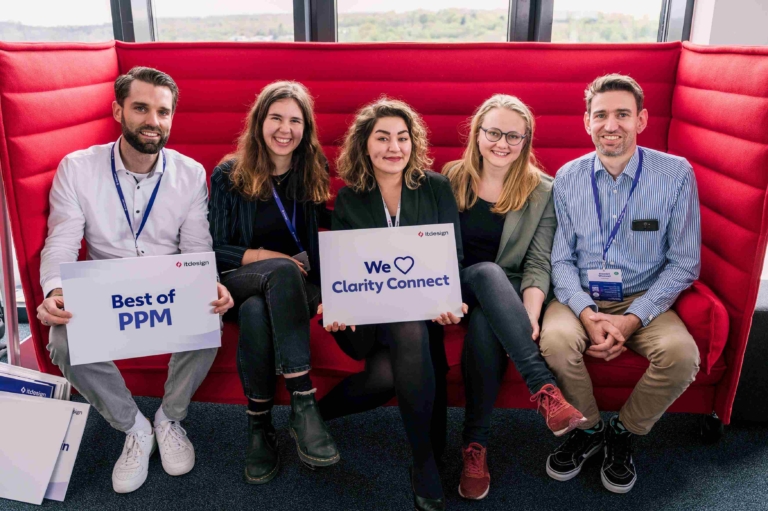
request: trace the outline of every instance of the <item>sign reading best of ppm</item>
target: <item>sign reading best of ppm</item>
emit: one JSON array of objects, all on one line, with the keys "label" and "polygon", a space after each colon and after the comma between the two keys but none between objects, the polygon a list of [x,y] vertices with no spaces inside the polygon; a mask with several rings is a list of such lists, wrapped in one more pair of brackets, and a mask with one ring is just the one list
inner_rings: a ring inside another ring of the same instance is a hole
[{"label": "sign reading best of ppm", "polygon": [[327,325],[336,322],[348,325],[360,325],[425,320],[429,320],[449,311],[461,318],[461,290],[453,224],[428,225],[324,232],[319,233],[323,305],[323,323]]}]

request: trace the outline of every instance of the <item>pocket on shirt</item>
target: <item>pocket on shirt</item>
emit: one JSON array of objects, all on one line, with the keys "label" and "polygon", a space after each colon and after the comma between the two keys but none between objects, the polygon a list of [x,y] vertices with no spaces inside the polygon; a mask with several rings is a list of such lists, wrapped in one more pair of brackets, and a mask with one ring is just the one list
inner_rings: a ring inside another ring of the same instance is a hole
[{"label": "pocket on shirt", "polygon": [[630,231],[628,238],[629,240],[629,251],[628,256],[631,260],[638,261],[648,260],[650,258],[656,259],[663,256],[665,253],[664,231],[660,230],[656,231]]}]

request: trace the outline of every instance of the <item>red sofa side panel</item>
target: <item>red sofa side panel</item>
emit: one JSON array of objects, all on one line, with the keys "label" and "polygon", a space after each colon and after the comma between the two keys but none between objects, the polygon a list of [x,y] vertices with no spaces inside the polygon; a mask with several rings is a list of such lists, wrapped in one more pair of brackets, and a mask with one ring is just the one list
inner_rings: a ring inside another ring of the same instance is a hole
[{"label": "red sofa side panel", "polygon": [[[5,185],[13,238],[29,317],[36,318],[35,309],[43,298],[39,281],[40,271],[40,255],[47,234],[48,196],[54,174],[62,158],[70,152],[115,139],[119,134],[119,126],[111,117],[111,103],[114,98],[113,83],[118,74],[117,57],[113,42],[92,44],[46,44],[0,43],[0,164]],[[48,330],[33,319],[30,325],[40,367],[47,372],[59,372],[50,362],[46,349]]]},{"label": "red sofa side panel", "polygon": [[694,168],[698,184],[701,206],[702,242],[702,268],[700,280],[709,286],[722,301],[730,318],[729,339],[725,349],[727,372],[717,388],[715,410],[725,423],[729,422],[762,272],[768,235],[768,117],[768,49],[740,47],[703,47],[685,43],[679,64],[673,102],[668,144],[670,152],[686,157]]}]

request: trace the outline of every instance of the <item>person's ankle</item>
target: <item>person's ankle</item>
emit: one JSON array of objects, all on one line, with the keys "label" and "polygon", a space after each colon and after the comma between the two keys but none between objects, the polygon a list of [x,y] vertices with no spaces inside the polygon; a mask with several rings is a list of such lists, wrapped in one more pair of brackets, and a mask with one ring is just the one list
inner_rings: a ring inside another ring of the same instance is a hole
[{"label": "person's ankle", "polygon": [[129,434],[141,432],[150,435],[152,434],[152,425],[148,419],[140,412],[142,411],[138,411],[135,417],[133,426],[124,433]]},{"label": "person's ankle", "polygon": [[254,415],[259,415],[264,414],[270,412],[275,401],[271,399],[266,401],[256,401],[249,398],[247,408],[248,413]]},{"label": "person's ankle", "polygon": [[285,382],[286,388],[290,394],[297,392],[307,392],[313,389],[313,385],[309,373],[300,376],[289,378],[285,378]]}]

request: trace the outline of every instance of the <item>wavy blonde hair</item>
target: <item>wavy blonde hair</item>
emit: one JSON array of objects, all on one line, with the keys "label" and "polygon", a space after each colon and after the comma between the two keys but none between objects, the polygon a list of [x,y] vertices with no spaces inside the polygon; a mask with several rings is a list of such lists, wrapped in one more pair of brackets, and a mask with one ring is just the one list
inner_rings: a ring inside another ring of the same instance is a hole
[{"label": "wavy blonde hair", "polygon": [[277,101],[285,99],[293,99],[298,105],[303,115],[304,125],[302,140],[293,152],[291,165],[296,171],[289,179],[287,193],[293,199],[318,203],[326,202],[330,197],[329,177],[326,168],[326,158],[319,143],[313,109],[313,100],[306,88],[301,83],[290,81],[278,81],[265,86],[258,95],[246,119],[246,124],[239,138],[236,150],[222,158],[221,163],[234,159],[234,164],[229,176],[233,188],[249,199],[267,200],[272,197],[272,181],[270,177],[275,168],[268,151],[262,128],[271,105]]},{"label": "wavy blonde hair", "polygon": [[367,144],[377,120],[388,117],[399,117],[405,122],[412,144],[411,156],[404,170],[404,182],[409,189],[417,189],[424,177],[424,170],[429,169],[434,161],[427,154],[428,147],[427,130],[420,116],[409,105],[401,101],[383,97],[365,106],[357,112],[355,119],[347,131],[344,142],[337,160],[337,173],[344,183],[356,192],[371,191],[376,185],[372,163],[367,153]]},{"label": "wavy blonde hair", "polygon": [[471,119],[467,145],[461,160],[451,161],[444,166],[442,171],[449,179],[460,212],[474,206],[477,201],[482,165],[482,158],[477,141],[479,130],[488,112],[496,108],[502,108],[519,114],[526,122],[526,137],[523,142],[524,146],[519,156],[511,165],[505,177],[501,194],[498,200],[491,210],[494,213],[504,215],[510,211],[519,211],[541,181],[541,171],[533,153],[531,141],[534,135],[535,121],[530,109],[518,98],[510,95],[496,94],[482,104]]}]

